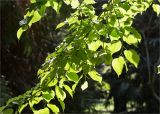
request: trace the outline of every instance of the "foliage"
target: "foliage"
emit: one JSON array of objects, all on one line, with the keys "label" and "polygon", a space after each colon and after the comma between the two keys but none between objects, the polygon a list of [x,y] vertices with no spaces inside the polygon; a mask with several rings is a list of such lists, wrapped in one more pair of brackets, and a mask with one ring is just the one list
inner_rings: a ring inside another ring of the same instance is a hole
[{"label": "foliage", "polygon": [[[107,3],[102,6],[103,11],[97,15],[94,7],[95,1],[93,0],[83,0],[82,2],[78,0],[65,0],[61,1],[51,0],[45,0],[41,1],[35,0],[31,0],[31,4],[24,18],[21,22],[21,28],[17,31],[17,36],[19,40],[22,34],[22,33],[32,26],[32,24],[37,22],[41,20],[45,13],[46,8],[51,7],[59,14],[59,11],[63,3],[64,4],[71,5],[73,12],[65,21],[58,24],[56,28],[59,29],[65,25],[69,34],[67,34],[63,42],[56,48],[55,52],[48,55],[45,62],[39,70],[37,74],[40,78],[40,82],[33,88],[27,92],[25,94],[9,100],[5,106],[1,108],[2,111],[11,110],[10,107],[16,106],[17,108],[16,113],[21,113],[24,108],[29,105],[33,112],[40,114],[45,112],[47,114],[51,111],[54,113],[57,113],[65,109],[65,104],[66,94],[69,94],[72,98],[75,91],[76,87],[82,79],[86,79],[90,78],[100,83],[102,82],[102,77],[96,70],[96,65],[103,63],[107,64],[107,65],[111,64],[114,70],[118,76],[122,76],[121,75],[125,66],[126,71],[128,70],[127,63],[129,62],[137,67],[140,60],[138,53],[133,49],[138,47],[138,45],[141,41],[141,35],[132,25],[134,19],[137,14],[141,13],[147,9],[151,4],[155,12],[159,15],[159,5],[152,2],[152,0],[145,1],[141,0],[111,0]],[[38,104],[42,101],[45,102],[45,106],[41,109],[38,110],[34,108],[34,105]],[[88,85],[86,81],[81,86],[82,90],[86,89]],[[50,102],[55,100],[59,100],[59,105]],[[126,44],[127,46],[123,45]]]}]

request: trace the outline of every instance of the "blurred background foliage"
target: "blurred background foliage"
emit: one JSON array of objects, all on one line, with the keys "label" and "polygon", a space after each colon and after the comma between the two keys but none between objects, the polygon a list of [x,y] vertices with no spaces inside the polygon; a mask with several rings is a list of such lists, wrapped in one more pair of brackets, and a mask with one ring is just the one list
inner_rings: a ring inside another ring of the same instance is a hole
[{"label": "blurred background foliage", "polygon": [[[160,111],[159,106],[160,108],[160,78],[157,72],[157,67],[160,63],[160,17],[157,17],[150,7],[146,12],[137,16],[133,25],[135,27],[139,30],[143,37],[142,42],[137,50],[141,55],[141,62],[138,69],[135,69],[131,64],[129,67],[130,70],[126,73],[125,72],[118,78],[110,66],[105,66],[104,64],[97,66],[98,71],[102,74],[103,78],[103,83],[104,84],[100,85],[88,79],[89,84],[89,88],[82,92],[82,90],[78,87],[75,94],[73,99],[68,97],[66,101],[66,108],[65,112],[70,113],[82,112],[91,113],[121,112],[128,113],[147,113],[159,113]],[[38,82],[37,71],[41,66],[48,53],[54,52],[55,47],[62,41],[64,37],[67,32],[65,28],[60,30],[55,30],[56,25],[60,22],[64,20],[70,14],[71,10],[68,6],[64,5],[60,11],[62,15],[57,15],[52,9],[48,9],[46,13],[46,17],[39,22],[33,25],[22,37],[20,41],[17,40],[16,33],[19,27],[19,22],[22,18],[29,3],[29,0],[24,0],[6,1],[2,0],[0,5],[1,11],[1,44],[0,42],[1,50],[1,60],[0,64],[1,68],[0,85],[0,106],[4,105],[6,101],[10,98],[21,94],[28,90],[32,87]],[[96,0],[97,4],[95,6],[97,13],[101,13],[101,5],[108,1],[106,0]],[[27,108],[24,112],[30,112]]]}]

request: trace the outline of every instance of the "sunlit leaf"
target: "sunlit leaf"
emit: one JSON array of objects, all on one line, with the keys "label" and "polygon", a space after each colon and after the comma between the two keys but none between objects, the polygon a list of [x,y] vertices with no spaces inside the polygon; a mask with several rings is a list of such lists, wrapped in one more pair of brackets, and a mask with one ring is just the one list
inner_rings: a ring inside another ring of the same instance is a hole
[{"label": "sunlit leaf", "polygon": [[53,90],[48,93],[43,94],[42,96],[47,102],[51,102],[49,101],[52,100],[54,98],[55,94]]},{"label": "sunlit leaf", "polygon": [[138,40],[132,35],[127,36],[129,37],[124,37],[123,40],[124,41],[130,45],[132,44],[136,46],[137,46],[138,42]]},{"label": "sunlit leaf", "polygon": [[102,78],[99,73],[94,70],[93,70],[89,72],[88,71],[89,76],[94,80],[99,82],[100,84],[102,80]]},{"label": "sunlit leaf", "polygon": [[28,27],[24,26],[25,27],[20,27],[17,32],[17,37],[20,41],[20,38],[23,32],[27,30]]},{"label": "sunlit leaf", "polygon": [[51,87],[56,85],[58,81],[57,79],[53,79],[55,80],[51,80],[48,85],[50,87]]},{"label": "sunlit leaf", "polygon": [[80,4],[78,0],[72,0],[71,5],[73,9],[77,8]]},{"label": "sunlit leaf", "polygon": [[29,101],[29,105],[33,112],[35,109],[32,107],[36,104],[37,104],[42,100],[44,99],[41,97],[36,97],[34,98]]},{"label": "sunlit leaf", "polygon": [[54,1],[50,1],[51,4],[53,8],[56,12],[58,15],[59,13],[59,11],[62,4],[61,3],[61,2]]},{"label": "sunlit leaf", "polygon": [[34,114],[49,114],[49,109],[47,108],[43,108],[45,109],[42,109],[34,111]]},{"label": "sunlit leaf", "polygon": [[67,21],[69,25],[70,25],[77,22],[78,17],[74,16],[73,16],[69,18],[68,17]]},{"label": "sunlit leaf", "polygon": [[117,74],[118,76],[121,75],[125,62],[123,57],[121,55],[120,57],[113,59],[112,64],[112,66],[114,70]]},{"label": "sunlit leaf", "polygon": [[68,93],[73,97],[73,92],[71,88],[67,85],[64,84],[63,86]]},{"label": "sunlit leaf", "polygon": [[111,40],[113,41],[114,40],[118,40],[120,37],[120,35],[117,29],[114,28],[111,32],[110,35]]},{"label": "sunlit leaf", "polygon": [[67,23],[64,22],[59,23],[56,27],[56,29],[58,29],[62,27]]},{"label": "sunlit leaf", "polygon": [[59,113],[59,108],[55,105],[51,104],[47,104],[47,105],[52,111],[53,112],[57,114]]},{"label": "sunlit leaf", "polygon": [[30,0],[31,3],[36,3],[36,0]]},{"label": "sunlit leaf", "polygon": [[103,43],[99,40],[95,41],[94,41],[90,44],[88,44],[88,48],[93,51],[96,51],[102,44]]},{"label": "sunlit leaf", "polygon": [[104,90],[108,90],[108,92],[111,88],[109,83],[103,81],[102,84],[102,86],[106,89]]},{"label": "sunlit leaf", "polygon": [[79,80],[79,76],[75,73],[74,72],[70,72],[68,73],[67,74],[67,78],[71,81],[77,82]]},{"label": "sunlit leaf", "polygon": [[23,104],[18,107],[18,112],[21,113],[24,108],[29,104],[27,103],[25,104]]},{"label": "sunlit leaf", "polygon": [[31,19],[28,25],[30,26],[34,23],[39,21],[41,18],[41,16],[38,11],[35,11],[32,18]]},{"label": "sunlit leaf", "polygon": [[138,65],[140,58],[136,51],[134,50],[126,50],[125,49],[124,54],[127,60],[131,63],[132,63],[137,69]]},{"label": "sunlit leaf", "polygon": [[63,112],[64,112],[65,107],[65,103],[61,100],[59,98],[59,102],[62,108]]},{"label": "sunlit leaf", "polygon": [[66,94],[60,87],[56,86],[55,89],[56,94],[57,98],[63,101],[66,97]]},{"label": "sunlit leaf", "polygon": [[95,1],[93,0],[84,0],[83,2],[86,4],[95,4]]},{"label": "sunlit leaf", "polygon": [[157,17],[160,13],[160,5],[158,4],[153,4],[152,6],[153,10],[157,13]]},{"label": "sunlit leaf", "polygon": [[122,45],[121,41],[114,41],[110,44],[112,45],[109,45],[108,49],[110,50],[112,54],[116,53],[117,52],[121,49]]},{"label": "sunlit leaf", "polygon": [[70,5],[71,4],[71,0],[62,0],[68,5]]}]

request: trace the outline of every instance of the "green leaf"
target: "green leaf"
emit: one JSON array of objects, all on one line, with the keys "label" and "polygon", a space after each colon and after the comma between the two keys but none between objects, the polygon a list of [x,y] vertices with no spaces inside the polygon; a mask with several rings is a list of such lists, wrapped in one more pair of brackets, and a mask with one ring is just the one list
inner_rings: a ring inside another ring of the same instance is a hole
[{"label": "green leaf", "polygon": [[22,28],[23,27],[19,28],[18,32],[17,30],[17,36],[19,40],[21,36],[24,31]]},{"label": "green leaf", "polygon": [[84,0],[83,3],[88,4],[94,4],[97,3],[93,0]]},{"label": "green leaf", "polygon": [[110,34],[111,41],[116,40],[118,40],[120,37],[120,35],[117,29],[115,27]]},{"label": "green leaf", "polygon": [[67,21],[69,25],[70,25],[77,22],[78,18],[77,16],[72,16],[68,18]]},{"label": "green leaf", "polygon": [[30,0],[31,3],[36,3],[36,0]]},{"label": "green leaf", "polygon": [[[130,35],[131,35],[135,36],[133,37],[136,38],[138,42],[142,42],[141,41],[142,38],[140,33],[133,27],[125,27],[126,32],[131,33]],[[130,34],[128,34],[128,35],[129,35]]]},{"label": "green leaf", "polygon": [[1,112],[7,107],[5,106],[1,106],[0,108],[0,112]]},{"label": "green leaf", "polygon": [[72,0],[71,5],[73,9],[76,9],[80,4],[78,0]]},{"label": "green leaf", "polygon": [[160,13],[160,5],[158,4],[153,4],[152,6],[153,10],[157,13],[157,17]]},{"label": "green leaf", "polygon": [[89,76],[94,80],[99,82],[100,84],[102,80],[102,78],[99,73],[94,70],[93,70],[89,72],[88,71]]},{"label": "green leaf", "polygon": [[35,113],[33,114],[49,114],[49,109],[47,108],[43,108],[45,109],[41,109],[33,112]]},{"label": "green leaf", "polygon": [[51,4],[53,8],[56,12],[58,15],[59,13],[59,11],[61,6],[61,2],[58,3],[57,1],[50,1]]},{"label": "green leaf", "polygon": [[127,37],[123,37],[123,41],[124,41],[130,45],[132,45],[132,44],[136,46],[137,46],[138,42],[138,40],[133,36],[135,35],[130,35]]},{"label": "green leaf", "polygon": [[56,85],[58,81],[57,79],[54,79],[50,82],[49,82],[48,86],[51,87]]},{"label": "green leaf", "polygon": [[19,41],[20,39],[20,38],[23,32],[26,31],[28,27],[24,26],[23,26],[19,28],[17,32],[17,37]]},{"label": "green leaf", "polygon": [[72,98],[73,96],[73,92],[71,88],[67,85],[63,84],[65,85],[63,85],[65,89],[71,96]]},{"label": "green leaf", "polygon": [[54,98],[55,94],[53,90],[48,93],[44,93],[42,96],[47,102],[51,102],[49,101],[52,100]]},{"label": "green leaf", "polygon": [[56,86],[55,89],[56,94],[57,98],[63,101],[66,97],[66,94],[60,87]]},{"label": "green leaf", "polygon": [[37,104],[42,100],[44,99],[41,97],[36,97],[34,98],[29,100],[29,105],[33,112],[34,111],[36,110],[32,107],[36,104]]},{"label": "green leaf", "polygon": [[111,44],[111,46],[110,44],[108,48],[111,52],[111,54],[113,54],[117,52],[121,49],[122,45],[121,41],[113,41]]},{"label": "green leaf", "polygon": [[76,73],[72,72],[70,72],[68,73],[67,71],[67,76],[68,80],[73,81],[76,83],[77,81],[78,83],[79,77]]},{"label": "green leaf", "polygon": [[65,103],[61,100],[59,98],[59,101],[63,111],[64,112],[65,107]]},{"label": "green leaf", "polygon": [[111,54],[109,53],[106,54],[106,59],[105,63],[106,65],[110,65],[113,59]]},{"label": "green leaf", "polygon": [[28,25],[30,26],[34,23],[39,21],[41,18],[41,16],[38,11],[35,11],[31,20],[30,21]]},{"label": "green leaf", "polygon": [[93,43],[88,44],[88,46],[89,50],[96,51],[102,44],[103,43],[99,40],[95,41],[91,42]]},{"label": "green leaf", "polygon": [[88,88],[88,82],[86,80],[81,86],[82,91]]},{"label": "green leaf", "polygon": [[70,5],[71,4],[71,0],[63,0],[65,4]]},{"label": "green leaf", "polygon": [[59,23],[56,27],[56,29],[58,29],[62,27],[67,23],[64,22]]},{"label": "green leaf", "polygon": [[29,103],[26,103],[21,105],[18,107],[18,111],[20,114],[23,110],[28,104]]},{"label": "green leaf", "polygon": [[124,54],[127,60],[131,63],[132,63],[137,69],[138,65],[140,58],[136,51],[134,50],[126,50],[125,49]]},{"label": "green leaf", "polygon": [[58,114],[59,112],[59,108],[55,105],[51,104],[47,104],[47,105],[52,111],[54,113]]},{"label": "green leaf", "polygon": [[121,55],[120,57],[113,59],[112,64],[112,66],[114,70],[117,74],[118,76],[121,75],[125,62],[123,57]]},{"label": "green leaf", "polygon": [[111,88],[109,83],[103,81],[102,84],[102,88],[103,86],[105,90],[109,91]]},{"label": "green leaf", "polygon": [[[4,109],[6,110],[2,111],[2,114],[14,114],[14,110],[10,108],[8,109]],[[1,112],[0,111],[0,113],[1,113]]]},{"label": "green leaf", "polygon": [[75,91],[76,87],[78,84],[79,83],[75,83],[74,85],[73,83],[72,90]]}]

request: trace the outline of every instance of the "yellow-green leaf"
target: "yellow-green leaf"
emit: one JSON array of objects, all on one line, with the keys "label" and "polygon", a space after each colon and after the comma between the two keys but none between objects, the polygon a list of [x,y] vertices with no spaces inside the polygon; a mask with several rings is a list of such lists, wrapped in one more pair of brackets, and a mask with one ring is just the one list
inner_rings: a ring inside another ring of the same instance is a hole
[{"label": "yellow-green leaf", "polygon": [[70,5],[71,4],[71,0],[63,0],[65,4]]},{"label": "yellow-green leaf", "polygon": [[34,114],[49,114],[49,109],[47,108],[43,108],[45,109],[42,109],[34,111]]},{"label": "yellow-green leaf", "polygon": [[94,4],[97,3],[93,0],[84,0],[83,2],[86,4]]},{"label": "yellow-green leaf", "polygon": [[47,105],[52,111],[54,113],[58,114],[59,112],[59,108],[55,105],[51,104],[47,104]]},{"label": "yellow-green leaf", "polygon": [[21,113],[24,108],[29,104],[27,103],[23,104],[18,107],[18,112]]},{"label": "yellow-green leaf", "polygon": [[63,101],[66,97],[66,94],[60,87],[56,86],[55,89],[56,94],[57,98]]},{"label": "yellow-green leaf", "polygon": [[131,63],[132,63],[137,69],[138,65],[140,58],[136,51],[134,50],[126,50],[125,49],[124,54],[127,60]]},{"label": "yellow-green leaf", "polygon": [[117,52],[121,49],[122,45],[121,41],[114,41],[109,45],[108,49],[112,52],[110,53],[113,54]]},{"label": "yellow-green leaf", "polygon": [[125,62],[123,57],[121,55],[120,57],[113,59],[112,64],[112,66],[114,70],[117,74],[118,76],[121,75]]},{"label": "yellow-green leaf", "polygon": [[62,27],[67,23],[64,22],[59,23],[56,27],[56,29],[58,29]]},{"label": "yellow-green leaf", "polygon": [[63,85],[65,89],[71,96],[72,98],[73,96],[73,92],[71,88],[67,85],[63,84],[65,85]]},{"label": "yellow-green leaf", "polygon": [[63,111],[64,111],[65,107],[65,103],[61,100],[59,98],[59,102],[61,106]]},{"label": "yellow-green leaf", "polygon": [[47,102],[51,102],[49,101],[52,100],[54,98],[55,94],[55,92],[53,90],[48,93],[44,93],[42,96]]},{"label": "yellow-green leaf", "polygon": [[20,38],[23,32],[26,31],[28,27],[27,26],[23,26],[19,28],[17,32],[17,37],[20,41]]},{"label": "yellow-green leaf", "polygon": [[127,37],[123,37],[123,41],[124,41],[130,45],[132,45],[132,44],[136,46],[137,46],[138,42],[138,40],[133,36],[135,35],[130,35]]},{"label": "yellow-green leaf", "polygon": [[35,11],[31,20],[30,21],[28,25],[30,26],[34,23],[39,21],[41,18],[41,16],[38,11]]},{"label": "yellow-green leaf", "polygon": [[96,51],[102,44],[103,43],[99,40],[95,41],[91,42],[93,43],[88,44],[88,46],[89,50]]},{"label": "yellow-green leaf", "polygon": [[67,74],[67,78],[71,81],[77,82],[79,80],[79,76],[75,73],[74,72],[70,72],[68,73]]},{"label": "yellow-green leaf", "polygon": [[152,6],[153,10],[157,13],[157,17],[160,13],[160,5],[158,4],[153,4]]},{"label": "yellow-green leaf", "polygon": [[72,0],[71,5],[73,9],[77,8],[80,4],[78,0]]},{"label": "yellow-green leaf", "polygon": [[120,35],[117,29],[115,28],[111,31],[110,35],[111,41],[118,40],[120,37]]},{"label": "yellow-green leaf", "polygon": [[91,70],[93,71],[88,72],[89,76],[94,80],[99,82],[100,84],[102,80],[102,79],[101,75],[97,72],[95,70]]},{"label": "yellow-green leaf", "polygon": [[21,36],[24,31],[22,28],[23,27],[19,28],[19,30],[17,32],[17,37],[19,40]]}]

